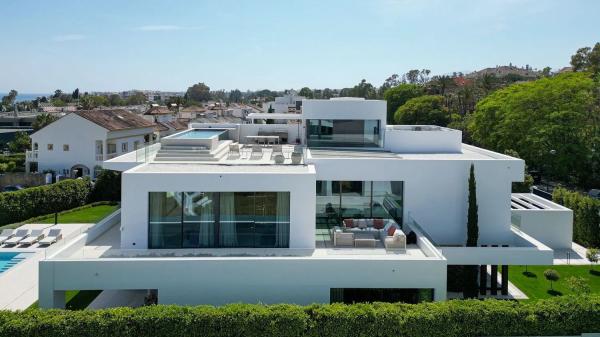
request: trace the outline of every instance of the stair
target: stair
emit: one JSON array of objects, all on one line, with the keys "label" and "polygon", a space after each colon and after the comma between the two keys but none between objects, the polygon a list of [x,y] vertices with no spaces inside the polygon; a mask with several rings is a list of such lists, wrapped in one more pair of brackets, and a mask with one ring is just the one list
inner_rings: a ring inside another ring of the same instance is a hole
[{"label": "stair", "polygon": [[179,145],[175,146],[171,145],[161,146],[161,148],[155,157],[155,161],[169,162],[180,161],[186,162],[205,161],[215,162],[220,160],[229,152],[229,145],[233,143],[231,140],[226,140],[220,142],[217,148],[213,150],[192,146]]}]

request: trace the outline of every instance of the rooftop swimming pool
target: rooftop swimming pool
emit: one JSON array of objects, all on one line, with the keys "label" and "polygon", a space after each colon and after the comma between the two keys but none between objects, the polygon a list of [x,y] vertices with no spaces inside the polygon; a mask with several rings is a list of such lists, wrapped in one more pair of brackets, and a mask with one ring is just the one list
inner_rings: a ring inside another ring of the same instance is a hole
[{"label": "rooftop swimming pool", "polygon": [[29,253],[11,252],[0,252],[0,274],[7,271],[8,270],[19,263],[20,262],[24,260],[30,255]]},{"label": "rooftop swimming pool", "polygon": [[216,129],[213,130],[209,129],[193,129],[173,136],[172,138],[177,139],[209,139],[214,137],[219,136],[226,132],[228,130]]}]

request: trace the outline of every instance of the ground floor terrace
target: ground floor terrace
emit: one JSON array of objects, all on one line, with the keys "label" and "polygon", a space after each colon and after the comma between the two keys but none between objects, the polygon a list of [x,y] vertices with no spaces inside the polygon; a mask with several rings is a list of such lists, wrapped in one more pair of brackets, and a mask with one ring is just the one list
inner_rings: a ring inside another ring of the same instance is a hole
[{"label": "ground floor terrace", "polygon": [[444,300],[446,296],[446,260],[425,238],[400,250],[387,250],[384,246],[370,247],[333,247],[323,235],[317,235],[316,249],[261,248],[120,249],[120,224],[104,228],[98,228],[82,235],[79,240],[59,253],[40,263],[40,307],[63,307],[66,292],[70,290],[127,290],[154,294],[160,304],[209,304],[218,305],[235,302],[258,303],[294,303],[301,304],[393,299],[411,303],[427,300]]}]

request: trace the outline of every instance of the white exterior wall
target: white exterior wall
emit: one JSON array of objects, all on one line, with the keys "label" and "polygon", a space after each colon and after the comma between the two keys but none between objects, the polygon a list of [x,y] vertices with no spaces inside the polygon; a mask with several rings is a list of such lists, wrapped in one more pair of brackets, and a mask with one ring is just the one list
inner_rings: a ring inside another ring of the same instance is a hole
[{"label": "white exterior wall", "polygon": [[409,212],[438,244],[463,244],[466,240],[466,225],[469,170],[471,163],[475,163],[479,216],[480,244],[500,244],[511,241],[510,220],[510,205],[511,183],[516,175],[523,176],[523,161],[518,159],[492,160],[468,160],[414,159],[410,160],[377,158],[349,158],[319,159],[313,158],[308,161],[316,166],[317,180],[392,181],[404,181],[404,218],[406,219]]},{"label": "white exterior wall", "polygon": [[148,209],[149,205],[148,192],[180,191],[229,192],[259,191],[272,192],[290,192],[290,248],[306,248],[310,249],[315,247],[315,209],[316,205],[314,168],[309,166],[306,173],[280,173],[248,173],[242,168],[236,173],[203,172],[187,173],[174,173],[164,172],[158,173],[136,172],[135,169],[124,172],[122,178],[122,215],[121,249],[146,249],[148,245]]},{"label": "white exterior wall", "polygon": [[[462,131],[444,128],[438,131],[420,131],[410,130],[409,127],[402,126],[388,126],[385,131],[384,146],[385,150],[397,153],[460,153],[462,146]],[[403,128],[401,129],[395,129],[395,127]]]},{"label": "white exterior wall", "polygon": [[362,120],[381,120],[380,129],[384,130],[386,126],[387,102],[382,100],[367,100],[352,98],[344,98],[340,99],[320,100],[304,99],[302,105],[302,115],[304,119],[339,119]]},{"label": "white exterior wall", "polygon": [[[65,116],[35,133],[30,136],[32,140],[32,145],[37,142],[38,146],[38,171],[53,170],[61,174],[64,168],[69,170],[75,165],[79,164],[87,166],[93,175],[94,165],[102,165],[102,161],[96,161],[95,150],[96,139],[106,143],[107,130],[73,113]],[[53,151],[47,151],[47,145],[48,143],[53,144]],[[69,151],[63,151],[63,144],[69,144]]]},{"label": "white exterior wall", "polygon": [[205,304],[220,305],[239,302],[272,304],[277,303],[292,303],[306,305],[313,303],[330,303],[330,288],[433,288],[435,300],[444,300],[446,296],[446,260],[428,258],[405,260],[374,256],[341,258],[286,257],[229,258],[119,258],[95,260],[53,260],[40,262],[40,306],[45,308],[63,305],[54,295],[64,290],[83,289],[95,290],[118,289],[158,289],[159,304],[179,304],[184,305]]}]

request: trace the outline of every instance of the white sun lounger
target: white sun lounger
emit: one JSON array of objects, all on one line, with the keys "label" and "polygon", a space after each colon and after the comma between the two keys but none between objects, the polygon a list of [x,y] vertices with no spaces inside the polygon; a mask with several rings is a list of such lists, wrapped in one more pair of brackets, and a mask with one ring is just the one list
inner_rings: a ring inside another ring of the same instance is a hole
[{"label": "white sun lounger", "polygon": [[0,234],[0,245],[4,243],[7,240],[14,236],[14,229],[4,229]]},{"label": "white sun lounger", "polygon": [[30,235],[19,242],[19,244],[24,245],[31,245],[37,242],[45,237],[45,234],[44,234],[42,229],[36,229],[32,230]]},{"label": "white sun lounger", "polygon": [[57,242],[58,240],[62,239],[61,229],[59,228],[53,228],[55,229],[50,229],[47,236],[39,241],[40,246],[41,245],[50,245]]},{"label": "white sun lounger", "polygon": [[19,244],[20,241],[28,237],[30,232],[28,229],[18,229],[13,237],[12,237],[4,242],[4,244],[9,245],[15,245]]}]

